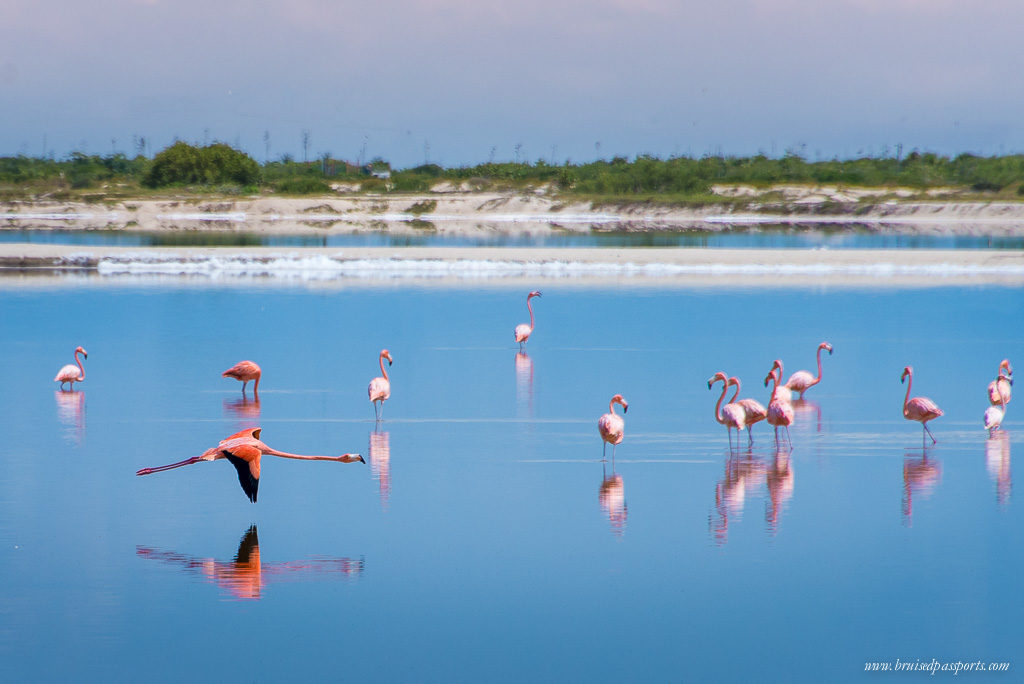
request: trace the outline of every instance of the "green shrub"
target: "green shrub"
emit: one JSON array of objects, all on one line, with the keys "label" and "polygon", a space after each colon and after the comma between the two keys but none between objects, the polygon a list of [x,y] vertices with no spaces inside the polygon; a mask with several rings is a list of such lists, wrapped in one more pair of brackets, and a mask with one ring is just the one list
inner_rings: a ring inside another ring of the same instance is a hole
[{"label": "green shrub", "polygon": [[275,191],[284,194],[324,194],[332,192],[331,188],[322,180],[318,178],[305,176],[299,176],[284,179],[276,183],[274,187]]},{"label": "green shrub", "polygon": [[205,147],[196,147],[183,142],[178,142],[157,154],[142,181],[143,185],[154,188],[172,185],[203,185],[236,184],[242,186],[249,186],[258,182],[260,173],[258,164],[246,154],[222,143],[215,143]]}]

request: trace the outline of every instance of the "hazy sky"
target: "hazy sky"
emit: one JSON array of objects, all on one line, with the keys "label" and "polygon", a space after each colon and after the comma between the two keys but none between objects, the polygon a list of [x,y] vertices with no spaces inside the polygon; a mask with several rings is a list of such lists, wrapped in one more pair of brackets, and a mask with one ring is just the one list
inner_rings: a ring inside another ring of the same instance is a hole
[{"label": "hazy sky", "polygon": [[145,136],[151,153],[178,138],[193,142],[223,140],[264,159],[268,133],[270,158],[289,153],[302,160],[302,130],[309,130],[309,156],[383,157],[404,168],[428,160],[448,166],[514,158],[564,161],[637,154],[780,153],[794,147],[810,158],[878,153],[897,144],[946,153],[1024,151],[1024,4],[1017,0],[603,0],[359,0],[1,0],[0,13],[0,154],[133,151],[133,137]]}]

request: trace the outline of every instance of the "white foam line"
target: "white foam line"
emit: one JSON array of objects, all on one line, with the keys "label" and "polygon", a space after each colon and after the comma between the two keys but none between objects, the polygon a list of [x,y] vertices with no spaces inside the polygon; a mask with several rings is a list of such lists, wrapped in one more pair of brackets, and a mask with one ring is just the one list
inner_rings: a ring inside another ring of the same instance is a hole
[{"label": "white foam line", "polygon": [[118,218],[118,214],[115,212],[97,214],[91,213],[6,213],[0,212],[0,219],[19,220],[42,220],[59,221],[92,220],[98,218],[104,218],[111,220]]}]

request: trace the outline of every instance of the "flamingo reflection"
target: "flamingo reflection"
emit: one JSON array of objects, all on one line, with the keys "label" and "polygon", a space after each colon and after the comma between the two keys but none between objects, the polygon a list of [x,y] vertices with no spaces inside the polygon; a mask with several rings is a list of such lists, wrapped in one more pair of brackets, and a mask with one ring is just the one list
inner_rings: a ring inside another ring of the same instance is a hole
[{"label": "flamingo reflection", "polygon": [[997,503],[1002,506],[1007,504],[1010,497],[1012,484],[1010,441],[1009,434],[1003,431],[999,431],[992,434],[985,443],[986,463],[988,472],[996,484]]},{"label": "flamingo reflection", "polygon": [[265,586],[272,582],[288,580],[306,580],[313,576],[338,576],[343,579],[353,579],[363,572],[365,564],[363,559],[318,557],[302,561],[288,562],[262,562],[256,525],[252,525],[242,537],[235,558],[231,561],[222,561],[141,546],[136,547],[137,556],[160,561],[178,567],[184,571],[201,574],[206,580],[213,583],[236,599],[260,599]]},{"label": "flamingo reflection", "polygon": [[533,412],[533,364],[532,360],[525,351],[520,351],[515,354],[514,361],[516,377],[516,394],[518,407],[521,410],[525,407],[530,416]]},{"label": "flamingo reflection", "polygon": [[379,490],[382,507],[386,509],[388,505],[391,491],[389,432],[375,430],[369,434],[369,445],[368,449],[372,475],[379,483]]},{"label": "flamingo reflection", "polygon": [[818,434],[822,432],[822,413],[821,406],[814,402],[803,399],[797,399],[792,402],[795,417],[794,424],[799,427],[811,424],[813,419],[815,426],[815,430]]},{"label": "flamingo reflection", "polygon": [[58,420],[63,428],[62,432],[65,439],[76,444],[80,444],[83,438],[85,429],[85,392],[80,390],[55,390],[54,395],[56,403]]},{"label": "flamingo reflection", "polygon": [[906,450],[903,467],[903,483],[902,513],[904,521],[908,526],[912,524],[913,500],[915,496],[928,498],[941,479],[941,463],[934,459],[929,459],[927,448],[921,450],[921,456],[911,455],[918,450]]},{"label": "flamingo reflection", "polygon": [[599,491],[599,498],[600,506],[608,517],[613,534],[620,538],[624,533],[628,511],[624,493],[623,477],[615,472],[613,460],[612,474],[608,475],[603,464],[603,479]]},{"label": "flamingo reflection", "polygon": [[765,480],[767,468],[762,460],[755,455],[749,446],[744,452],[732,452],[725,462],[725,472],[723,478],[716,484],[715,495],[715,512],[710,518],[710,529],[716,543],[723,544],[727,541],[730,518],[739,518],[742,514],[747,495],[756,491]]},{"label": "flamingo reflection", "polygon": [[233,398],[224,398],[222,405],[223,413],[228,416],[232,416],[239,421],[241,427],[253,427],[259,423],[261,414],[260,401],[259,396],[249,397],[243,394],[241,397]]},{"label": "flamingo reflection", "polygon": [[794,475],[791,462],[792,447],[776,445],[774,459],[766,474],[766,482],[769,498],[766,507],[766,521],[772,534],[777,533],[779,514],[793,496],[794,484]]}]

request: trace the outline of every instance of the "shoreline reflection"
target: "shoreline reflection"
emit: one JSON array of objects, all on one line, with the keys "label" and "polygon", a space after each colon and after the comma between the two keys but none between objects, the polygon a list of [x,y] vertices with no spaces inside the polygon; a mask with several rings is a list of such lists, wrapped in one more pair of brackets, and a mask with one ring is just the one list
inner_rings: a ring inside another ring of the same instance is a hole
[{"label": "shoreline reflection", "polygon": [[261,600],[263,589],[271,582],[309,579],[305,576],[339,576],[344,579],[352,579],[362,574],[366,563],[361,559],[319,557],[301,561],[283,562],[261,562],[257,528],[254,523],[242,536],[233,561],[222,561],[137,545],[136,552],[138,557],[156,560],[179,567],[182,571],[199,574],[236,599],[251,600]]}]

